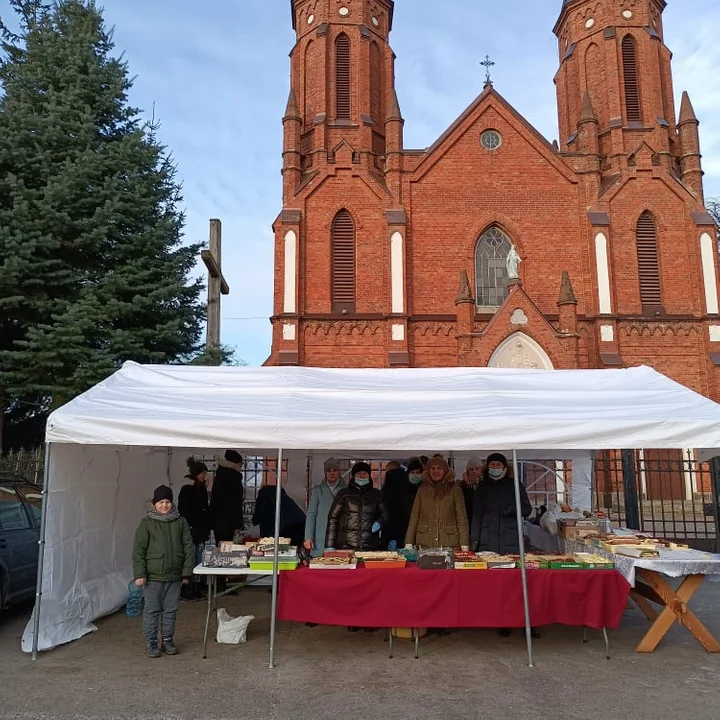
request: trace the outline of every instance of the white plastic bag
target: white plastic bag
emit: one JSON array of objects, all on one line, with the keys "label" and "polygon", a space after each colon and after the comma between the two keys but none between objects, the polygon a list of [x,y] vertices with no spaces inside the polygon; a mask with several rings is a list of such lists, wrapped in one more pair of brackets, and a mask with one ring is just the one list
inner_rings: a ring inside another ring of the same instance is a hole
[{"label": "white plastic bag", "polygon": [[217,643],[222,644],[238,644],[247,642],[247,629],[251,621],[256,618],[253,616],[241,616],[234,619],[224,608],[217,609],[217,618],[218,626],[216,638]]}]

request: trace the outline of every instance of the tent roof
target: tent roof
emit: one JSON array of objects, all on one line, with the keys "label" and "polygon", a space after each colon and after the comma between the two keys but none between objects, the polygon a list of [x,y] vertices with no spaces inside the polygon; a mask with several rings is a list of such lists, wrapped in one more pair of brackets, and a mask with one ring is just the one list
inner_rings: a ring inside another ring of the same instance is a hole
[{"label": "tent roof", "polygon": [[331,451],[472,451],[506,448],[521,450],[593,450],[625,448],[715,448],[720,446],[720,405],[646,367],[615,370],[536,370],[479,368],[411,369],[322,369],[302,367],[245,368],[186,366],[145,366],[128,362],[118,372],[51,414],[47,427],[47,441],[63,443],[218,448],[233,447],[249,451],[302,450]]}]

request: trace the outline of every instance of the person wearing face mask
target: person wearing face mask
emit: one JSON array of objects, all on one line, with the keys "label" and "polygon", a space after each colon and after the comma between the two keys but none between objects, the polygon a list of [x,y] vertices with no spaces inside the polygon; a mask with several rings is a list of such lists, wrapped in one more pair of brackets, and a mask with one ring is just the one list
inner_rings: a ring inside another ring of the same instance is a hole
[{"label": "person wearing face mask", "polygon": [[335,458],[328,458],[324,464],[324,480],[312,488],[307,513],[305,527],[305,540],[303,544],[313,557],[318,557],[322,556],[325,545],[329,511],[338,492],[346,488],[345,482],[341,479],[340,464]]},{"label": "person wearing face mask", "polygon": [[484,470],[484,465],[482,461],[479,457],[470,457],[466,464],[466,469],[460,484],[464,499],[469,527],[472,527],[472,520],[474,499],[477,486]]},{"label": "person wearing face mask", "polygon": [[414,503],[405,539],[407,546],[416,545],[427,548],[449,547],[467,550],[469,545],[469,529],[462,491],[455,481],[455,475],[443,457],[433,456],[428,462],[422,476],[422,483],[419,488]]},{"label": "person wearing face mask", "polygon": [[384,546],[389,550],[394,550],[403,546],[415,498],[422,479],[422,464],[419,459],[410,459],[406,473],[402,468],[387,470],[382,491],[389,516],[389,525],[383,532]]},{"label": "person wearing face mask", "polygon": [[[518,525],[517,520],[514,479],[505,456],[499,453],[494,453],[488,456],[485,470],[475,492],[471,538],[473,550],[477,552],[484,551],[497,553],[502,555],[519,553]],[[521,515],[526,518],[531,514],[532,510],[525,488],[521,483],[520,491]]]},{"label": "person wearing face mask", "polygon": [[388,525],[389,517],[381,492],[372,485],[370,464],[358,461],[351,470],[351,480],[347,488],[340,490],[335,497],[329,512],[325,544],[326,549],[380,550],[382,546],[381,534]]},{"label": "person wearing face mask", "polygon": [[[476,490],[473,508],[472,537],[472,549],[477,552],[494,552],[502,555],[519,553],[518,527],[514,478],[505,456],[500,453],[494,453],[488,456],[485,469]],[[520,484],[520,495],[521,515],[525,518],[530,516],[532,509],[524,486]],[[511,634],[511,628],[499,628],[499,634],[505,638]],[[536,638],[540,635],[536,628],[531,628],[531,635]]]}]

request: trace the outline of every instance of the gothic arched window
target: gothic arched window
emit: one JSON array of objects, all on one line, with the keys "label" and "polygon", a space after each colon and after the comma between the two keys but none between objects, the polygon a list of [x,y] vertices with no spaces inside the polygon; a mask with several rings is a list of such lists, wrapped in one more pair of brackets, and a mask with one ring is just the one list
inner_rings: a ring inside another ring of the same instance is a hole
[{"label": "gothic arched window", "polygon": [[639,216],[636,228],[636,237],[638,261],[638,267],[640,294],[644,314],[651,313],[661,308],[662,304],[662,297],[658,251],[656,223],[650,212],[646,211]]},{"label": "gothic arched window", "polygon": [[350,120],[351,116],[351,64],[350,41],[347,35],[343,33],[337,37],[335,44],[335,85],[336,107],[336,119]]},{"label": "gothic arched window", "polygon": [[332,313],[353,313],[355,309],[355,225],[352,217],[348,211],[344,209],[338,212],[333,220],[331,234]]},{"label": "gothic arched window", "polygon": [[505,234],[497,226],[492,226],[485,231],[478,240],[475,253],[476,305],[483,308],[496,308],[501,306],[507,296],[508,288],[507,258],[511,248],[511,243]]},{"label": "gothic arched window", "polygon": [[637,49],[637,44],[635,38],[629,34],[623,38],[622,45],[622,55],[626,113],[628,122],[637,122],[642,120],[641,110]]}]

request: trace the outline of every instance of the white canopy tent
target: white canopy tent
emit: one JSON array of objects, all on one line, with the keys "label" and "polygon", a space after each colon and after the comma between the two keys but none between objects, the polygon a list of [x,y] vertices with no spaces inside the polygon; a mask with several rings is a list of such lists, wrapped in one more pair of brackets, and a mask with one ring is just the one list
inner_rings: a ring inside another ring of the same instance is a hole
[{"label": "white canopy tent", "polygon": [[23,635],[23,650],[48,649],[92,631],[92,621],[122,607],[132,573],[130,560],[134,530],[155,485],[171,481],[173,449],[239,449],[249,456],[280,457],[305,465],[309,456],[385,458],[440,451],[459,456],[508,449],[536,457],[587,457],[594,450],[628,448],[705,448],[709,454],[720,448],[720,405],[649,369],[547,371],[479,368],[401,369],[232,368],[228,367],[147,366],[127,362],[120,371],[53,413],[47,422],[47,453],[39,591],[34,616]]}]

